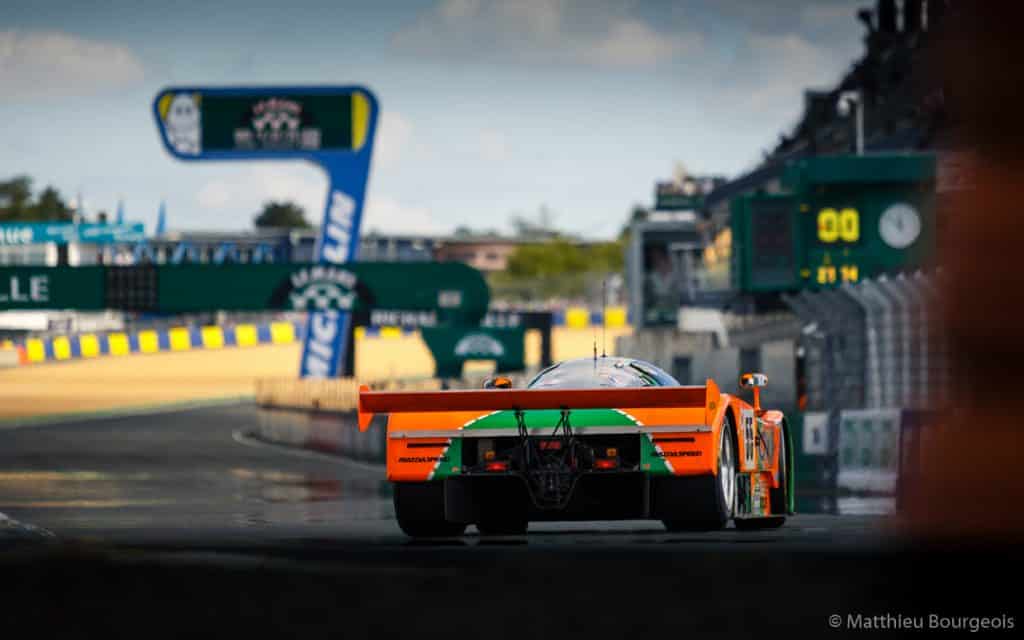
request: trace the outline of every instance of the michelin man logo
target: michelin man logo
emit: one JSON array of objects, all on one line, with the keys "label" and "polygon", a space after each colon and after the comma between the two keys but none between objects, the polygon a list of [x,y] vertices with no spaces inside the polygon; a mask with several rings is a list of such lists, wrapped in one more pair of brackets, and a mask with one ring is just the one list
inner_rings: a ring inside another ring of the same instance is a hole
[{"label": "michelin man logo", "polygon": [[456,355],[462,357],[470,358],[477,357],[481,358],[494,357],[499,358],[504,355],[504,349],[501,343],[489,335],[476,333],[467,335],[460,339],[454,349]]},{"label": "michelin man logo", "polygon": [[201,116],[199,106],[201,96],[197,93],[182,93],[172,94],[168,93],[161,97],[159,104],[159,109],[169,143],[173,149],[179,153],[187,155],[198,155],[201,150]]}]

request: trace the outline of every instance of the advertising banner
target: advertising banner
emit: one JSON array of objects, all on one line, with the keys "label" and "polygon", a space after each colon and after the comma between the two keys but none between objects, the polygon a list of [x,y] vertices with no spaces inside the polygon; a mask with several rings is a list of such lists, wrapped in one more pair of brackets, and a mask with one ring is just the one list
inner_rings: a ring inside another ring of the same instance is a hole
[{"label": "advertising banner", "polygon": [[490,293],[480,272],[462,263],[379,263],[350,263],[340,266],[325,264],[219,264],[56,267],[0,267],[0,310],[29,309],[114,309],[168,313],[182,313],[223,310],[238,311],[272,310],[352,313],[386,309],[395,314],[427,315],[439,325],[478,324],[486,314]]},{"label": "advertising banner", "polygon": [[464,363],[468,360],[495,360],[497,371],[504,373],[525,370],[524,344],[525,330],[521,327],[496,328],[492,327],[439,327],[421,329],[422,336],[435,359],[436,367],[435,376],[445,378],[461,377]]},{"label": "advertising banner", "polygon": [[144,225],[140,223],[117,223],[113,224],[103,223],[42,223],[0,223],[0,246],[8,246],[53,243],[61,244],[76,243],[106,244],[138,242],[144,240]]}]

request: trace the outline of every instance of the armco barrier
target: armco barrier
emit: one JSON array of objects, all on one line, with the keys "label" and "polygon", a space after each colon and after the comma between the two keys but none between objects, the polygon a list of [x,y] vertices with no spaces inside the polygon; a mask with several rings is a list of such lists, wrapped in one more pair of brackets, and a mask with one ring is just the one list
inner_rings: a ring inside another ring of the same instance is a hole
[{"label": "armco barrier", "polygon": [[355,412],[315,412],[278,409],[265,409],[260,411],[254,430],[249,435],[268,442],[317,451],[341,455],[350,459],[379,464],[384,462],[386,449],[386,433],[384,429],[371,429],[365,432],[359,431]]},{"label": "armco barrier", "polygon": [[553,312],[553,325],[558,326],[565,326],[571,328],[585,328],[603,325],[610,328],[620,328],[628,325],[628,316],[626,307],[620,306],[610,306],[603,310],[591,310],[585,307],[577,307],[576,306]]},{"label": "armco barrier", "polygon": [[13,347],[6,347],[0,346],[0,369],[14,367],[19,365],[20,357],[19,351]]},{"label": "armco barrier", "polygon": [[211,326],[176,327],[130,332],[112,332],[104,334],[86,333],[69,336],[58,336],[47,338],[28,338],[20,347],[23,364],[29,364],[106,356],[117,356],[198,350],[213,350],[231,347],[247,347],[263,344],[287,344],[296,341],[298,331],[296,324],[289,322],[274,322],[266,324],[240,324],[229,327]]},{"label": "armco barrier", "polygon": [[[360,381],[350,378],[324,380],[310,379],[275,378],[256,380],[256,402],[262,409],[253,435],[266,441],[313,450],[339,454],[352,459],[383,464],[386,448],[386,431],[380,428],[371,428],[365,432],[358,431],[355,410],[357,406]],[[371,382],[370,387],[381,390],[440,390],[441,382],[433,379],[422,380]]]},{"label": "armco barrier", "polygon": [[377,390],[416,390],[429,391],[442,389],[440,381],[435,379],[375,381],[359,381],[354,378],[326,379],[265,378],[256,380],[255,387],[256,402],[260,407],[332,412],[343,412],[354,411],[357,407],[359,386],[364,383]]},{"label": "armco barrier", "polygon": [[[186,326],[128,332],[86,333],[29,339],[9,345],[18,353],[19,364],[30,364],[107,356],[198,350],[211,350],[235,347],[247,347],[262,344],[288,344],[301,339],[302,323],[284,322],[273,322],[264,324],[240,324],[228,327],[214,326]],[[620,328],[629,326],[625,307],[612,306],[603,311],[591,311],[583,307],[572,307],[554,313],[554,325],[577,329],[583,329],[603,325],[610,328]],[[416,333],[415,329],[392,326],[356,327],[354,337],[356,341],[371,337],[385,339],[398,338]]]},{"label": "armco barrier", "polygon": [[[20,364],[29,364],[106,356],[198,350],[212,350],[235,347],[248,347],[263,344],[290,344],[301,338],[302,324],[290,322],[273,322],[262,324],[239,324],[227,327],[213,326],[172,327],[165,329],[140,330],[135,332],[85,333],[73,335],[26,339],[23,343],[13,345],[19,354]],[[411,330],[394,327],[357,327],[354,336],[357,341],[367,337],[394,338],[410,334]]]}]

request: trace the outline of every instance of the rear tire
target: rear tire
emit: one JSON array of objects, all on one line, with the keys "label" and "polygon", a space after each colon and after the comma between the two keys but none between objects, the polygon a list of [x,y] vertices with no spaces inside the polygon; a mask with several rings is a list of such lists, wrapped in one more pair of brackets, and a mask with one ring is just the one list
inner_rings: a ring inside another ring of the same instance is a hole
[{"label": "rear tire", "polygon": [[678,505],[679,516],[663,520],[664,527],[671,532],[713,531],[724,528],[733,514],[736,491],[736,452],[733,426],[728,414],[721,429],[718,447],[718,473],[714,475],[672,478],[671,482],[678,485],[674,491],[681,499]]},{"label": "rear tire", "polygon": [[445,520],[444,499],[444,486],[442,482],[425,482],[421,483],[394,483],[394,506],[398,525],[405,534],[413,538],[428,537],[452,537],[461,535],[465,531],[466,524],[453,523]]}]

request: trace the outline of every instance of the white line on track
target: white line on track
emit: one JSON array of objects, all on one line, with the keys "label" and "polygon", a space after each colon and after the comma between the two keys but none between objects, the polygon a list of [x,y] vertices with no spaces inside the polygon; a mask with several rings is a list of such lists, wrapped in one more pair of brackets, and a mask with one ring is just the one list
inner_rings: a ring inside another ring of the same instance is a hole
[{"label": "white line on track", "polygon": [[11,518],[0,512],[0,539],[4,539],[8,535],[15,537],[31,537],[49,539],[55,539],[57,536],[52,532],[42,527],[25,523]]}]

